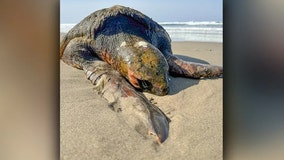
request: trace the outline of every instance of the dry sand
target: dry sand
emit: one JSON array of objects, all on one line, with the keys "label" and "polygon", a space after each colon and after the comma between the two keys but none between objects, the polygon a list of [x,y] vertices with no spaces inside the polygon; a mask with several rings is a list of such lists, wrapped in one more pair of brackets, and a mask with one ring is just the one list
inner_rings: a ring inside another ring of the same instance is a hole
[{"label": "dry sand", "polygon": [[[198,159],[211,160],[222,159],[223,145],[223,79],[201,80],[196,80],[184,78],[178,78],[170,77],[170,94],[162,97],[146,94],[148,98],[152,97],[159,107],[171,119],[169,137],[163,144],[158,145],[152,136],[143,136],[123,122],[118,113],[114,112],[108,107],[108,103],[96,93],[91,84],[86,78],[83,72],[60,62],[60,158],[65,160],[94,159],[102,160],[105,159],[137,160],[144,159],[156,159],[169,160],[174,159],[183,160],[194,160]],[[222,43],[177,42],[173,42],[172,46],[174,54],[179,55],[182,59],[219,65],[222,65],[223,59]]]}]

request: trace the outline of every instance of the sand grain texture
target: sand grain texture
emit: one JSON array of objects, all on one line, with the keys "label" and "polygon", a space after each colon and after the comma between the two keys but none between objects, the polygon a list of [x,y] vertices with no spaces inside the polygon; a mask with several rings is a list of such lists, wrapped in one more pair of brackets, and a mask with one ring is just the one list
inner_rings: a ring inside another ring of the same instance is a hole
[{"label": "sand grain texture", "polygon": [[[124,122],[120,114],[113,111],[108,107],[108,103],[101,97],[97,93],[82,71],[71,67],[60,61],[60,159],[65,160],[98,159],[102,160],[106,159],[133,159],[137,160],[144,159],[159,159],[168,160],[172,159],[187,160],[193,159],[216,160],[222,159],[223,143],[223,79],[203,80],[170,77],[170,94],[162,97],[149,94],[145,94],[149,98],[153,98],[159,107],[171,120],[169,138],[161,145],[156,144],[153,137],[149,136],[143,136]],[[183,59],[198,62],[222,65],[223,60],[222,43],[177,42],[172,43],[173,52]]]}]

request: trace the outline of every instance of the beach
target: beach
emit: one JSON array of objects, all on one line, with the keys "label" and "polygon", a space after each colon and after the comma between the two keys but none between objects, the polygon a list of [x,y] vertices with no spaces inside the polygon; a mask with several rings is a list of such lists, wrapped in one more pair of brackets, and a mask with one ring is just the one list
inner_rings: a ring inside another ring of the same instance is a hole
[{"label": "beach", "polygon": [[[156,159],[171,160],[169,159],[189,160],[204,159],[217,160],[222,159],[223,151],[223,79],[206,79],[200,80],[176,77],[170,77],[170,93],[165,96],[157,96],[146,93],[145,94],[148,99],[152,98],[158,107],[171,119],[168,139],[163,144],[156,144],[154,136],[143,136],[123,122],[119,115],[108,107],[107,101],[98,95],[92,84],[86,78],[83,71],[71,67],[60,61],[60,159],[64,160],[95,159],[124,159],[122,160],[133,159],[137,160],[144,159]],[[173,53],[182,59],[197,62],[214,64],[223,66],[223,43],[199,42],[172,42],[172,47]]]}]

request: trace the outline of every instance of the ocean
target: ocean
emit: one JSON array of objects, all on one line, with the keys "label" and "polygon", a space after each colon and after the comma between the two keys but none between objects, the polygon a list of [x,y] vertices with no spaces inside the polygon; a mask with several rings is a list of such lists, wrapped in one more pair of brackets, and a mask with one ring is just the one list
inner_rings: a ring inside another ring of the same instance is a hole
[{"label": "ocean", "polygon": [[[223,41],[223,23],[221,22],[210,21],[196,22],[190,21],[192,22],[159,22],[160,25],[164,27],[164,28],[169,34],[173,42],[174,41],[185,41],[204,42],[217,42],[222,43]],[[76,24],[60,24],[60,32],[67,32]]]}]

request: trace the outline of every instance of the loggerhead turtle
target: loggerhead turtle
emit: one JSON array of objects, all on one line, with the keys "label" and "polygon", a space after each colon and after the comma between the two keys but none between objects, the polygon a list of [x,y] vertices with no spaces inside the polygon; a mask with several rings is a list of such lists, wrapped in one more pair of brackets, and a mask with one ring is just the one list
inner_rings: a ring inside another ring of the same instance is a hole
[{"label": "loggerhead turtle", "polygon": [[158,95],[165,95],[169,92],[168,81],[168,74],[192,78],[206,78],[221,77],[223,73],[223,67],[183,61],[172,54],[170,37],[164,28],[147,16],[136,10],[126,7],[117,5],[110,8],[107,8],[96,11],[85,18],[71,29],[62,39],[60,45],[60,58],[69,65],[84,70],[87,77],[95,86],[98,91],[109,103],[112,108],[116,111],[122,111],[131,108],[133,113],[147,129],[149,133],[155,135],[160,143],[164,142],[168,136],[170,119],[156,106],[149,101],[140,91],[143,91]]}]

